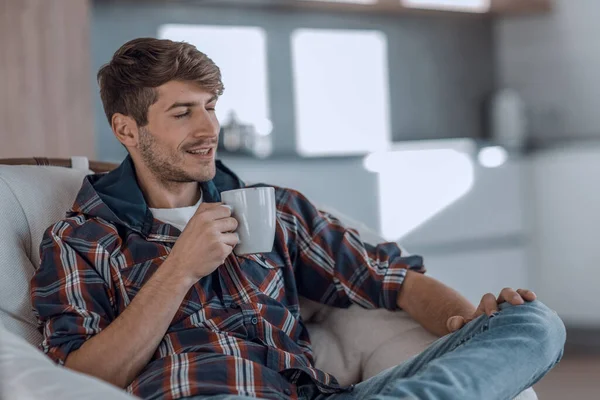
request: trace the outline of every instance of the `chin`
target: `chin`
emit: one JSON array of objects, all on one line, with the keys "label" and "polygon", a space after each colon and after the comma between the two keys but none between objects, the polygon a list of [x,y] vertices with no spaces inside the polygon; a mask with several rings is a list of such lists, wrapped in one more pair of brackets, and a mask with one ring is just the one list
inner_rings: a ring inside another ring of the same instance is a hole
[{"label": "chin", "polygon": [[210,167],[204,167],[200,170],[193,171],[193,172],[188,175],[193,178],[194,181],[201,182],[207,182],[215,178],[216,172],[216,167],[214,163],[214,161]]}]

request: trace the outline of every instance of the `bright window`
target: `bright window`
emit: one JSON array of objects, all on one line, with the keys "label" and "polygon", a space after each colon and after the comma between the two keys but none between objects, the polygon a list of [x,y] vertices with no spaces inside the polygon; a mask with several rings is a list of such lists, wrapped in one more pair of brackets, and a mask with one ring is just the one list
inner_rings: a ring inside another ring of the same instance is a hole
[{"label": "bright window", "polygon": [[269,108],[267,74],[266,47],[266,35],[263,29],[258,27],[193,25],[175,24],[162,25],[159,31],[159,37],[179,41],[184,41],[194,45],[201,51],[209,56],[220,67],[225,88],[225,94],[220,98],[217,108],[217,116],[222,124],[227,122],[232,111],[234,111],[240,122],[253,124],[260,133],[268,134],[271,128]]},{"label": "bright window", "polygon": [[385,35],[378,31],[299,29],[293,33],[292,40],[293,70],[295,98],[297,149],[300,154],[306,156],[318,156],[360,154],[385,149],[390,141],[387,41]]}]

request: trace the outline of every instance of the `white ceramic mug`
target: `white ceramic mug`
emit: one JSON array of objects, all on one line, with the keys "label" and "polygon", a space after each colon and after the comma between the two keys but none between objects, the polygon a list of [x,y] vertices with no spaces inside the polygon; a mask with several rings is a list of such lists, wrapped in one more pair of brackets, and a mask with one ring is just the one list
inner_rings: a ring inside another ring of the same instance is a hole
[{"label": "white ceramic mug", "polygon": [[234,248],[234,253],[238,255],[271,252],[273,248],[276,229],[276,212],[275,191],[273,187],[258,187],[254,188],[246,188],[222,192],[221,197],[222,202],[232,208],[232,215],[238,222],[238,229],[235,231],[238,233],[240,240],[239,244]]}]

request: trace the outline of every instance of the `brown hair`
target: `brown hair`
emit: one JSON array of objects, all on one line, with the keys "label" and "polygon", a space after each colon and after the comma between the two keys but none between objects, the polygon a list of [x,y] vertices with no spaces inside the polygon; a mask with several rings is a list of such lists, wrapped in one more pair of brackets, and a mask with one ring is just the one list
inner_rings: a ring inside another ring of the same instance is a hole
[{"label": "brown hair", "polygon": [[109,63],[102,66],[97,75],[101,98],[106,115],[110,124],[113,114],[120,113],[132,117],[139,126],[145,126],[148,122],[147,116],[148,108],[158,100],[158,95],[155,88],[172,80],[189,81],[194,81],[205,89],[218,96],[222,95],[224,88],[221,78],[220,70],[212,60],[194,46],[188,43],[154,38],[137,38],[126,43],[116,51]]}]

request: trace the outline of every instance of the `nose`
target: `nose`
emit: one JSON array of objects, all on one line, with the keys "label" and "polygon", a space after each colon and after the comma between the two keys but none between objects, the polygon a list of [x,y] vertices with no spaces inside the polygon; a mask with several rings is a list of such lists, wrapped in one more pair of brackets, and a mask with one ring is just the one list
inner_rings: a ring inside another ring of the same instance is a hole
[{"label": "nose", "polygon": [[220,129],[220,125],[215,115],[213,115],[207,111],[197,114],[194,123],[194,127],[193,136],[195,137],[210,138],[217,139]]}]

